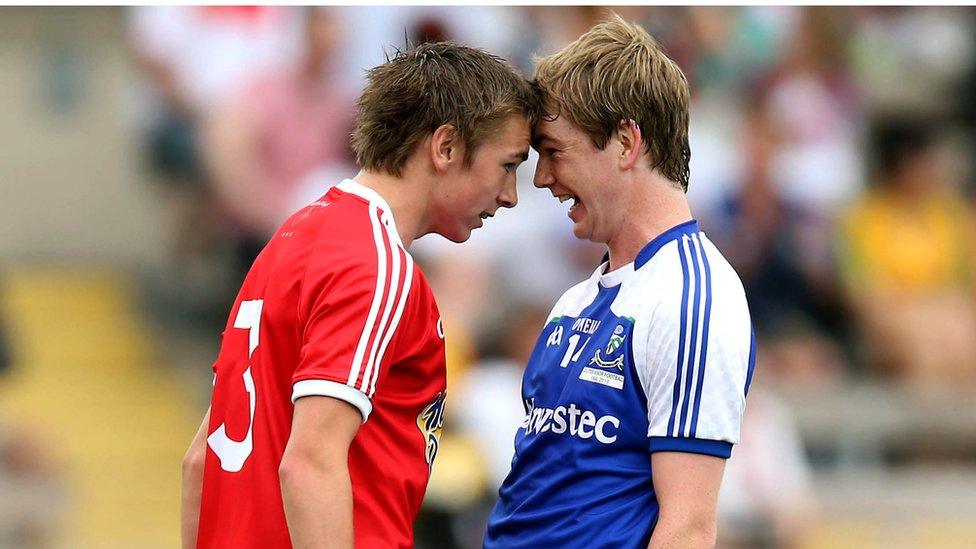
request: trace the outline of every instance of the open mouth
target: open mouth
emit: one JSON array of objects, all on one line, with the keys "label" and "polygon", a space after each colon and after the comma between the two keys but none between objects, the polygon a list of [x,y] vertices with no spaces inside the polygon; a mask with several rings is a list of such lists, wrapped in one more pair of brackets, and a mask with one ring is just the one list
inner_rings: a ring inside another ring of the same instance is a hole
[{"label": "open mouth", "polygon": [[577,207],[580,203],[580,200],[578,196],[570,194],[566,194],[564,195],[557,195],[556,197],[560,203],[564,203],[567,201],[572,200],[572,203],[568,212],[572,213]]},{"label": "open mouth", "polygon": [[480,218],[483,220],[493,217],[494,214],[485,211],[480,214]]}]

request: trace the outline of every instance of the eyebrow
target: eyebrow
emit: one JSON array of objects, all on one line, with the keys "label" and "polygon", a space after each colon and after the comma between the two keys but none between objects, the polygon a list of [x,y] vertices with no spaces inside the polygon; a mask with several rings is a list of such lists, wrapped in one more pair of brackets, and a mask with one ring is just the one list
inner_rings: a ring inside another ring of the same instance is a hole
[{"label": "eyebrow", "polygon": [[510,154],[510,158],[520,160],[522,163],[528,159],[528,150],[520,150],[522,151],[517,151]]}]

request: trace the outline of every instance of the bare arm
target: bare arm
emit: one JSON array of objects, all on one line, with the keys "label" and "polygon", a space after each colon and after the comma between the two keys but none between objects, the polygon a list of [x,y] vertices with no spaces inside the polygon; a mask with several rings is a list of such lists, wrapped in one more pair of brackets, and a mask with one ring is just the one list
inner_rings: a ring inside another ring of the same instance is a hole
[{"label": "bare arm", "polygon": [[352,492],[348,468],[348,449],[362,421],[362,416],[356,408],[341,400],[320,396],[309,396],[297,399],[291,434],[279,470],[282,495],[292,543],[296,549],[317,548],[353,548],[353,515]]},{"label": "bare arm", "polygon": [[209,423],[210,409],[208,408],[203,420],[184,457],[182,467],[181,533],[183,549],[192,549],[196,547],[200,513],[201,495],[206,453],[206,439]]},{"label": "bare arm", "polygon": [[649,549],[715,547],[717,534],[716,518],[718,493],[726,460],[716,457],[689,453],[671,452],[656,452],[651,456],[653,481],[660,507],[660,514],[649,543]]}]

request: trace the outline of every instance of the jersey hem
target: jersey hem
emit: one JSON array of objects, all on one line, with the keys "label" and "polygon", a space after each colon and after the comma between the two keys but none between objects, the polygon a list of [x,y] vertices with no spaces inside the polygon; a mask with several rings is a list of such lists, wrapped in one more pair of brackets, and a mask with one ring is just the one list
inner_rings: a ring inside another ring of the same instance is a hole
[{"label": "jersey hem", "polygon": [[293,386],[292,401],[293,403],[303,396],[325,396],[342,400],[356,407],[360,411],[364,424],[372,410],[372,404],[367,396],[355,388],[332,380],[310,379],[296,382]]},{"label": "jersey hem", "polygon": [[724,441],[710,440],[688,438],[666,437],[649,437],[648,447],[651,453],[663,451],[670,451],[708,455],[727,459],[731,457],[732,443]]}]

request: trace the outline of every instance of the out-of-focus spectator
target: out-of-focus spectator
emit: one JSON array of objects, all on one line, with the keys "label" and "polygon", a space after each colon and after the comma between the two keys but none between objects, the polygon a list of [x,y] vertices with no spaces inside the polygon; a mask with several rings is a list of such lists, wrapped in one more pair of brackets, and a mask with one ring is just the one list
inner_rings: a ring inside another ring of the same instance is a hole
[{"label": "out-of-focus spectator", "polygon": [[59,534],[59,527],[63,524],[66,500],[63,472],[48,444],[36,433],[21,426],[3,425],[0,434],[0,491],[4,496],[0,501],[0,546],[7,547],[39,548],[50,547]]},{"label": "out-of-focus spectator", "polygon": [[[895,7],[873,6],[852,9],[850,14],[855,21],[851,25],[856,31],[852,37],[851,49],[854,74],[876,107],[938,110],[944,114],[954,107],[952,94],[954,83],[964,76],[964,72],[976,58],[974,54],[972,27],[975,21],[973,10],[961,7],[931,6]],[[967,93],[964,102],[969,103],[971,94]]]},{"label": "out-of-focus spectator", "polygon": [[341,39],[341,20],[328,8],[309,8],[306,13],[304,50],[296,62],[264,70],[246,83],[206,117],[203,130],[203,153],[210,178],[223,209],[228,212],[240,234],[237,240],[238,268],[242,276],[274,230],[290,213],[323,194],[331,185],[355,171],[348,143],[354,111],[352,90],[336,71],[335,51]]},{"label": "out-of-focus spectator", "polygon": [[[64,477],[61,464],[57,463],[56,454],[43,436],[22,423],[18,424],[5,421],[0,424],[0,495],[0,547],[49,548],[59,533],[58,529],[63,522],[66,500]],[[13,362],[13,353],[7,337],[6,326],[0,318],[0,378],[8,380]]]},{"label": "out-of-focus spectator", "polygon": [[725,253],[743,281],[758,339],[769,354],[776,357],[769,362],[775,366],[777,382],[808,389],[836,382],[843,368],[843,356],[838,346],[827,336],[841,333],[838,297],[832,269],[828,268],[830,223],[813,210],[783,195],[774,179],[772,162],[780,144],[780,136],[763,109],[754,106],[747,113],[738,142],[742,151],[744,170],[742,179],[729,186],[734,189],[707,218],[704,224],[711,227],[716,243]]},{"label": "out-of-focus spectator", "polygon": [[686,10],[688,32],[671,40],[683,40],[684,47],[678,50],[686,56],[692,87],[698,93],[741,94],[747,86],[780,59],[776,56],[783,45],[784,38],[782,30],[788,25],[790,15],[789,8],[766,8],[761,11],[753,8],[711,7],[691,7]]},{"label": "out-of-focus spectator", "polygon": [[546,323],[549,307],[541,304],[525,303],[507,315],[507,320],[498,327],[482,346],[481,360],[471,369],[457,395],[458,419],[463,430],[476,439],[489,467],[489,478],[492,485],[492,492],[496,491],[509,471],[514,453],[513,443],[516,430],[525,415],[521,395],[522,374],[531,354],[539,334]]},{"label": "out-of-focus spectator", "polygon": [[128,31],[130,44],[152,92],[163,107],[200,113],[219,102],[255,73],[288,61],[297,53],[300,37],[295,31],[301,28],[300,14],[294,9],[275,6],[167,6],[134,8],[129,12]]},{"label": "out-of-focus spectator", "polygon": [[[805,455],[800,434],[789,409],[760,383],[753,386],[745,412],[740,442],[734,449],[732,458],[727,462],[718,501],[719,539],[718,546],[750,548],[765,547],[787,548],[801,546],[806,532],[813,529],[816,521],[811,468]],[[766,365],[761,353],[757,370],[762,371]]]},{"label": "out-of-focus spectator", "polygon": [[574,6],[544,7],[539,6],[526,8],[526,20],[531,22],[532,32],[528,37],[528,43],[535,46],[531,52],[523,50],[519,64],[528,71],[532,65],[530,60],[532,55],[541,52],[556,51],[576,39],[592,25],[608,13],[604,8],[592,6]]},{"label": "out-of-focus spectator", "polygon": [[793,40],[778,64],[760,86],[758,94],[781,132],[783,142],[774,166],[786,196],[830,216],[846,200],[856,195],[862,180],[862,170],[858,149],[858,137],[861,130],[863,111],[861,92],[849,69],[846,47],[849,28],[843,24],[844,12],[822,7],[801,8],[792,33]]},{"label": "out-of-focus spectator", "polygon": [[277,6],[143,6],[127,11],[127,34],[130,50],[140,77],[136,121],[143,138],[153,183],[161,183],[157,199],[172,213],[169,274],[160,290],[172,296],[164,302],[207,316],[226,309],[224,289],[232,275],[226,260],[224,220],[204,172],[199,131],[202,117],[260,71],[285,64],[295,55],[301,20],[297,9]]},{"label": "out-of-focus spectator", "polygon": [[932,125],[920,118],[903,116],[881,120],[874,130],[873,143],[876,156],[876,184],[857,201],[844,218],[840,231],[842,275],[849,298],[857,314],[869,366],[878,372],[906,381],[920,388],[971,388],[976,380],[976,312],[974,301],[976,286],[976,218],[970,206],[960,195],[945,171],[946,163],[937,144]]}]

